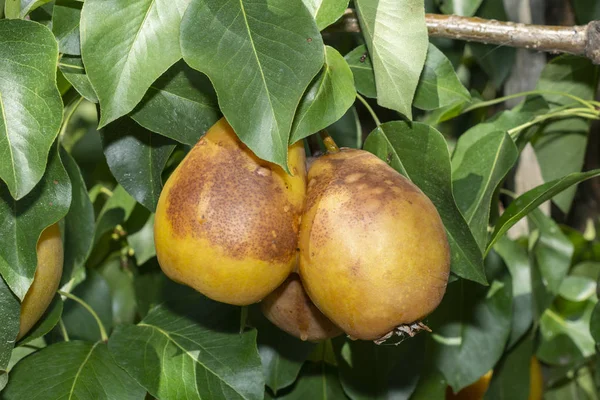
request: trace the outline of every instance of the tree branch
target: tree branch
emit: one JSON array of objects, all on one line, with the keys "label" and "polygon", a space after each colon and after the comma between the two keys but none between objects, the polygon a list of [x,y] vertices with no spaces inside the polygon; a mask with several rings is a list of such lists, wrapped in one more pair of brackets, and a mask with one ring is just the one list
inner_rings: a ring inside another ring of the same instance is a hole
[{"label": "tree branch", "polygon": [[[561,26],[531,25],[527,24],[483,19],[475,17],[462,17],[454,15],[426,14],[426,23],[430,37],[438,37],[529,49],[553,53],[566,53],[588,57],[595,64],[600,64],[600,21],[593,21],[586,25],[565,27]],[[360,32],[360,27],[354,10],[348,8],[341,20],[332,27],[335,31]]]}]

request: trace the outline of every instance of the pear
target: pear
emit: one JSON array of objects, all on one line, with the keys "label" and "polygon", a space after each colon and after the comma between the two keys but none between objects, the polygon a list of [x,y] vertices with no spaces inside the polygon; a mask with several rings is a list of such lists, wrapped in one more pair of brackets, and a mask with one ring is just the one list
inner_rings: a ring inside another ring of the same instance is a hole
[{"label": "pear", "polygon": [[62,276],[64,256],[64,251],[60,231],[58,224],[54,224],[44,229],[38,240],[37,247],[37,265],[33,281],[25,296],[21,305],[20,316],[20,329],[17,339],[22,338],[37,322],[42,316],[52,301],[58,288]]},{"label": "pear", "polygon": [[289,174],[277,165],[260,159],[242,143],[223,117],[195,145],[168,179],[160,195],[155,217],[154,234],[156,251],[159,263],[165,274],[175,281],[190,286],[213,300],[235,305],[247,305],[259,301],[279,286],[291,272],[296,262],[299,225],[306,192],[306,175],[304,147],[302,141],[288,147]]},{"label": "pear", "polygon": [[308,294],[317,307],[332,321],[353,339],[378,340],[400,332],[411,334],[421,328],[427,328],[419,322],[438,306],[445,292],[449,274],[450,254],[444,226],[436,209],[428,197],[416,186],[374,155],[363,150],[343,149],[338,152],[325,155],[314,161],[308,173],[308,186],[305,210],[302,219],[299,240],[299,272]]},{"label": "pear", "polygon": [[299,276],[297,273],[292,273],[277,289],[266,297],[261,303],[261,311],[271,322],[282,330],[304,341],[316,342],[331,338],[339,335],[343,332],[318,310],[306,293]]}]

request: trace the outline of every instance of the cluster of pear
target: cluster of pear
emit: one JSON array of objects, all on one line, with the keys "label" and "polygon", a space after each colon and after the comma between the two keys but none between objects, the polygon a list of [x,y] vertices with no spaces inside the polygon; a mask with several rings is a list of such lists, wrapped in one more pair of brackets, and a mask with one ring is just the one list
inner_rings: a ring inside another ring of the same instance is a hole
[{"label": "cluster of pear", "polygon": [[162,270],[173,280],[188,285],[212,299],[234,305],[247,305],[261,301],[262,312],[281,329],[304,340],[316,341],[345,333],[355,339],[380,340],[400,332],[411,333],[423,326],[419,321],[435,309],[445,293],[449,272],[450,254],[444,226],[434,205],[416,186],[374,155],[362,150],[342,149],[317,158],[307,172],[304,148],[301,141],[288,148],[288,173],[275,164],[260,159],[242,143],[225,119],[220,119],[199,141],[168,179],[160,196],[155,217],[154,233],[157,256]]}]

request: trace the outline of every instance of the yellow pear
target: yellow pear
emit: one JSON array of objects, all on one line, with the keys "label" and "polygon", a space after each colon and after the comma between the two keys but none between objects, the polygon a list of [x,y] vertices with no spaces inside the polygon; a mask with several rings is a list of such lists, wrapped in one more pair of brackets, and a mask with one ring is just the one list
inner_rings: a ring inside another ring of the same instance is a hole
[{"label": "yellow pear", "polygon": [[37,247],[37,265],[33,281],[22,302],[20,314],[20,329],[17,339],[21,338],[34,326],[44,313],[54,297],[59,285],[61,279],[63,268],[64,254],[63,245],[58,224],[53,224],[45,229],[38,240]]},{"label": "yellow pear", "polygon": [[299,272],[310,298],[323,313],[352,338],[368,340],[377,340],[397,332],[412,333],[421,326],[417,323],[438,306],[445,292],[449,274],[450,254],[444,226],[436,209],[427,196],[416,186],[374,155],[362,150],[343,149],[339,152],[324,155],[313,162],[308,173],[308,186],[305,210],[302,218],[299,243],[300,253]]},{"label": "yellow pear", "polygon": [[343,332],[318,310],[306,293],[299,276],[297,273],[292,273],[279,287],[265,298],[261,303],[261,309],[264,315],[275,325],[284,331],[304,341],[316,342],[331,338],[339,335]]},{"label": "yellow pear", "polygon": [[175,281],[188,285],[212,299],[229,304],[244,305],[258,302],[282,283],[292,270],[296,262],[299,225],[306,192],[306,175],[304,147],[301,141],[288,149],[288,165],[291,175],[275,164],[259,159],[239,139],[224,117],[216,123],[198,142],[168,179],[161,193],[157,207],[154,228],[155,245],[159,263],[165,274]]}]

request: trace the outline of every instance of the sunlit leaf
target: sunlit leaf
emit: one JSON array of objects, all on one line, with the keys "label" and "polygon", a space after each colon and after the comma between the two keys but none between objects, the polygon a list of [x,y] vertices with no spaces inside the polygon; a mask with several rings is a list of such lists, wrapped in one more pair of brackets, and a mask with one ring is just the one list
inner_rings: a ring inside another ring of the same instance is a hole
[{"label": "sunlit leaf", "polygon": [[191,3],[182,22],[181,47],[185,61],[192,67],[208,75],[216,90],[221,110],[239,137],[258,157],[278,164],[287,170],[287,148],[296,108],[307,86],[324,64],[324,49],[322,39],[312,16],[300,1],[272,0],[225,2],[214,0],[199,0]]},{"label": "sunlit leaf", "polygon": [[459,102],[467,102],[471,100],[470,94],[460,81],[451,63],[445,55],[436,47],[430,43],[428,48],[426,61],[416,89],[413,105],[418,108],[424,110],[431,110],[441,108]]},{"label": "sunlit leaf", "polygon": [[528,191],[514,200],[504,212],[496,223],[495,228],[487,247],[487,252],[493,246],[500,236],[507,232],[513,225],[541,204],[550,199],[565,189],[575,184],[594,177],[600,175],[600,169],[586,172],[570,174],[562,178],[546,183]]},{"label": "sunlit leaf", "polygon": [[0,159],[0,179],[6,183],[13,198],[20,199],[30,192],[43,176],[48,158],[49,150],[59,130],[62,117],[62,102],[56,83],[56,65],[58,58],[58,46],[52,33],[42,25],[30,21],[16,20],[0,20]]},{"label": "sunlit leaf", "polygon": [[59,44],[59,49],[60,53],[79,56],[81,54],[80,47],[80,36],[79,29],[81,14],[82,2],[74,0],[57,0],[53,8],[52,23],[52,30]]},{"label": "sunlit leaf", "polygon": [[360,45],[345,56],[345,58],[353,74],[356,90],[363,95],[372,98],[377,98],[377,91],[375,83],[375,78],[371,61],[369,54],[365,45]]},{"label": "sunlit leaf", "polygon": [[511,137],[505,132],[498,131],[481,134],[477,128],[468,131],[459,138],[452,161],[453,192],[458,206],[465,218],[481,250],[485,250],[488,236],[488,227],[492,198],[497,187],[516,162],[518,157],[518,151]]},{"label": "sunlit leaf", "polygon": [[186,306],[184,313],[171,310],[166,306],[160,306],[154,309],[137,325],[125,325],[118,328],[109,340],[109,347],[117,362],[151,394],[158,398],[217,399],[231,399],[262,400],[264,391],[264,380],[259,356],[256,347],[256,330],[239,333],[239,308],[214,302],[195,294],[184,303],[193,302],[193,307]]},{"label": "sunlit leaf", "polygon": [[189,145],[194,145],[205,132],[216,122],[220,115],[215,92],[208,78],[201,73],[189,67],[181,60],[172,67],[155,82],[151,85],[141,102],[131,115],[136,122],[151,131]]},{"label": "sunlit leaf", "polygon": [[419,0],[380,0],[376,1],[362,0],[356,0],[355,4],[361,26],[373,65],[377,90],[377,102],[382,106],[396,110],[412,119],[411,105],[427,53],[428,39],[423,2]]},{"label": "sunlit leaf", "polygon": [[99,98],[101,109],[99,125],[101,127],[130,112],[140,101],[153,82],[181,57],[179,42],[180,24],[182,16],[191,0],[89,0],[84,3],[81,18],[81,51],[87,74]]},{"label": "sunlit leaf", "polygon": [[303,0],[303,2],[315,19],[319,30],[322,30],[336,21],[342,16],[348,4],[348,0]]},{"label": "sunlit leaf", "polygon": [[33,400],[66,399],[91,400],[106,399],[143,400],[145,396],[145,390],[122,369],[118,367],[108,350],[107,345],[99,342],[93,343],[74,341],[58,343],[45,348],[19,362],[11,372],[11,380],[3,393],[3,399],[10,400],[17,400],[28,399]]},{"label": "sunlit leaf", "polygon": [[346,61],[334,48],[326,46],[326,60],[322,71],[312,82],[300,102],[293,124],[290,143],[293,143],[323,129],[341,118],[352,105],[356,96],[351,71]]}]

